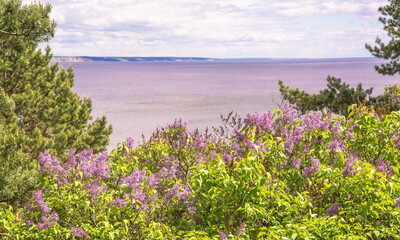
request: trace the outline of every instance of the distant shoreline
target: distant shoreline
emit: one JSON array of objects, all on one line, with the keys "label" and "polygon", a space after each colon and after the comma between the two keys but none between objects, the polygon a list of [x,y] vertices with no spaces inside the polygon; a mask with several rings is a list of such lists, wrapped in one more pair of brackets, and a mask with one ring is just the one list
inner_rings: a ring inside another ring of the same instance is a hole
[{"label": "distant shoreline", "polygon": [[193,61],[259,61],[274,60],[291,61],[295,60],[300,61],[317,61],[340,60],[377,60],[373,57],[359,57],[337,58],[214,58],[192,57],[105,57],[83,56],[56,56],[52,58],[52,62],[150,62],[170,62]]}]

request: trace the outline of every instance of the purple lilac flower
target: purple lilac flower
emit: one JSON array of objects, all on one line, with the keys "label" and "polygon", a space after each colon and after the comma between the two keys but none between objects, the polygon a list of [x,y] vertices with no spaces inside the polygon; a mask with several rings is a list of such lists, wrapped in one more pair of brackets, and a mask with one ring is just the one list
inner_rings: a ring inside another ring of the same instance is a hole
[{"label": "purple lilac flower", "polygon": [[290,149],[292,149],[295,144],[299,143],[302,139],[302,135],[304,128],[300,126],[296,125],[295,124],[291,135],[286,141],[284,144],[284,147]]},{"label": "purple lilac flower", "polygon": [[138,188],[137,187],[134,191],[133,196],[134,199],[141,202],[141,203],[145,203],[146,199],[146,194],[142,189]]},{"label": "purple lilac flower", "polygon": [[319,170],[320,166],[320,162],[319,159],[317,159],[313,157],[311,157],[312,166],[315,170],[315,171]]},{"label": "purple lilac flower", "polygon": [[328,145],[331,149],[333,151],[340,150],[344,152],[346,151],[346,148],[342,140],[342,139],[335,137],[334,138],[330,143],[329,141]]},{"label": "purple lilac flower", "polygon": [[94,199],[97,199],[97,196],[102,192],[106,192],[108,188],[108,187],[103,185],[103,186],[100,185],[100,181],[98,180],[94,180],[96,181],[87,182],[86,181],[85,186],[88,190],[89,188],[89,192]]},{"label": "purple lilac flower", "polygon": [[135,169],[133,173],[131,175],[127,176],[123,176],[121,180],[121,185],[125,185],[129,188],[135,188],[139,187],[144,180],[145,178],[146,171],[144,168],[143,170]]},{"label": "purple lilac flower", "polygon": [[376,171],[381,173],[383,174],[387,173],[386,174],[387,179],[390,179],[393,175],[393,169],[390,165],[390,162],[379,157],[377,162],[376,163]]},{"label": "purple lilac flower", "polygon": [[48,206],[44,201],[42,190],[37,190],[34,192],[35,200],[36,200],[35,203],[40,207],[42,212],[44,213],[48,213],[50,212],[50,208]]},{"label": "purple lilac flower", "polygon": [[185,120],[181,117],[180,117],[176,119],[175,120],[174,122],[171,126],[170,124],[170,128],[186,128],[186,127],[188,123],[189,122]]},{"label": "purple lilac flower", "polygon": [[301,159],[297,157],[293,160],[292,165],[292,167],[296,169],[300,169],[301,165]]},{"label": "purple lilac flower", "polygon": [[282,122],[286,124],[288,124],[294,121],[294,120],[297,116],[297,110],[290,107],[291,106],[286,105],[283,110],[283,115],[281,119]]},{"label": "purple lilac flower", "polygon": [[245,227],[246,225],[244,221],[239,227],[237,230],[236,235],[237,236],[239,236],[245,233]]},{"label": "purple lilac flower", "polygon": [[399,197],[396,201],[396,207],[399,208],[400,208],[400,199]]},{"label": "purple lilac flower", "polygon": [[39,158],[40,169],[41,173],[49,173],[54,172],[59,173],[57,172],[62,172],[65,170],[61,167],[60,163],[56,157],[51,155],[50,154],[48,150],[43,151],[45,152],[40,153]]},{"label": "purple lilac flower", "polygon": [[261,152],[265,153],[266,152],[265,145],[258,140],[255,142],[256,147],[257,146],[259,146]]},{"label": "purple lilac flower", "polygon": [[85,150],[78,154],[79,164],[79,170],[81,170],[84,175],[85,178],[95,177],[100,178],[109,178],[110,167],[107,163],[108,159],[107,160],[108,154],[107,152],[100,153],[97,157],[93,154],[93,150],[89,149],[91,150]]},{"label": "purple lilac flower", "polygon": [[338,119],[335,123],[335,124],[332,130],[332,133],[339,133],[339,129],[342,122],[339,120]]},{"label": "purple lilac flower", "polygon": [[148,180],[147,180],[150,187],[153,188],[158,188],[160,184],[161,184],[163,180],[159,178],[154,174],[150,175],[149,174]]},{"label": "purple lilac flower", "polygon": [[204,149],[207,145],[206,144],[206,140],[204,135],[200,135],[199,137],[195,139],[194,144],[193,142],[194,147],[196,147],[200,149]]},{"label": "purple lilac flower", "polygon": [[170,199],[176,196],[177,197],[179,197],[179,190],[182,185],[181,183],[175,183],[173,187],[165,194],[166,199]]},{"label": "purple lilac flower", "polygon": [[37,224],[37,225],[39,229],[41,229],[45,228],[45,224],[40,222]]},{"label": "purple lilac flower", "polygon": [[220,237],[220,239],[228,239],[227,235],[223,232],[221,231],[219,231],[218,234]]},{"label": "purple lilac flower", "polygon": [[111,202],[112,205],[115,205],[119,207],[120,208],[125,207],[127,205],[127,201],[125,199],[118,197],[114,198]]},{"label": "purple lilac flower", "polygon": [[39,155],[39,159],[40,169],[41,173],[49,173],[50,175],[55,177],[55,182],[60,185],[63,185],[69,183],[69,182],[66,176],[68,173],[68,171],[64,169],[61,165],[61,164],[55,156],[50,155],[49,151],[45,150],[44,152]]},{"label": "purple lilac flower", "polygon": [[303,177],[307,177],[311,175],[318,170],[319,170],[320,166],[320,161],[317,159],[313,157],[311,157],[312,166],[310,167],[305,167],[302,174]]},{"label": "purple lilac flower", "polygon": [[343,170],[342,169],[342,174],[348,176],[353,176],[358,172],[358,168],[357,166],[354,170],[353,168],[356,164],[357,156],[353,155],[350,155],[348,159],[346,160],[346,164]]},{"label": "purple lilac flower", "polygon": [[27,220],[26,223],[28,226],[32,226],[36,224],[31,220]]},{"label": "purple lilac flower", "polygon": [[187,199],[192,190],[190,188],[187,184],[183,189],[183,191],[180,191],[183,184],[179,183],[177,183],[165,194],[165,198],[168,199],[170,199],[174,197],[178,197],[178,199],[182,202],[188,201],[187,200]]},{"label": "purple lilac flower", "polygon": [[222,157],[226,165],[230,166],[232,162],[232,156],[229,154],[224,154],[223,157]]},{"label": "purple lilac flower", "polygon": [[92,171],[93,176],[100,178],[108,178],[110,177],[109,172],[110,174],[110,167],[107,163],[107,155],[109,155],[105,152],[98,155],[96,160],[90,164],[91,169],[92,167],[91,173]]},{"label": "purple lilac flower", "polygon": [[308,113],[304,116],[303,121],[303,126],[304,126],[313,131],[317,130],[315,129],[327,130],[330,124],[331,120],[331,119],[328,115],[328,117],[324,122],[323,117],[323,116],[321,112],[316,112],[318,113]]},{"label": "purple lilac flower", "polygon": [[75,237],[83,239],[84,238],[89,236],[88,233],[84,231],[85,230],[80,227],[71,227],[72,235]]},{"label": "purple lilac flower", "polygon": [[244,124],[247,126],[254,126],[256,129],[261,130],[268,132],[272,132],[274,128],[274,124],[273,115],[271,111],[261,114],[260,116],[258,113],[248,114],[244,120]]},{"label": "purple lilac flower", "polygon": [[180,200],[184,202],[188,199],[187,198],[191,192],[191,190],[188,185],[186,185],[183,192],[180,192]]},{"label": "purple lilac flower", "polygon": [[53,222],[57,222],[59,220],[59,216],[58,216],[57,212],[53,211],[48,219],[48,221]]},{"label": "purple lilac flower", "polygon": [[79,169],[83,174],[85,178],[89,178],[92,176],[93,172],[93,167],[90,163],[94,161],[93,150],[91,149],[87,150],[85,150],[83,151],[78,154],[79,164]]},{"label": "purple lilac flower", "polygon": [[134,144],[135,142],[133,138],[129,137],[126,139],[126,144],[128,148],[132,150],[134,148]]},{"label": "purple lilac flower", "polygon": [[187,209],[190,215],[194,215],[197,214],[197,207],[195,206],[193,201],[190,201],[190,202],[186,204]]},{"label": "purple lilac flower", "polygon": [[[350,139],[354,139],[354,133],[353,135],[354,131],[354,127],[358,124],[353,124],[346,132],[348,138]],[[350,118],[349,120],[351,120]]]},{"label": "purple lilac flower", "polygon": [[66,169],[67,169],[71,170],[70,169],[78,167],[77,166],[77,162],[76,151],[72,150],[71,149],[68,153],[67,159],[65,165]]},{"label": "purple lilac flower", "polygon": [[326,210],[329,216],[333,216],[339,213],[339,209],[340,205],[338,203],[334,203],[334,204],[327,208],[327,210]]}]

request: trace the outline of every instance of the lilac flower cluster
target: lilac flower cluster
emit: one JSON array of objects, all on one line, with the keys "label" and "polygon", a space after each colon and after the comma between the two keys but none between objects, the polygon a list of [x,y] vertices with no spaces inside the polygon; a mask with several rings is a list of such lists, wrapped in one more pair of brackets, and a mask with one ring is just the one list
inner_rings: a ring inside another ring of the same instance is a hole
[{"label": "lilac flower cluster", "polygon": [[239,227],[237,230],[236,235],[237,236],[243,235],[245,233],[245,229],[246,225],[244,221]]},{"label": "lilac flower cluster", "polygon": [[303,177],[307,177],[311,175],[318,170],[319,170],[320,166],[320,162],[319,159],[317,159],[313,157],[311,157],[311,161],[312,165],[311,167],[309,166],[305,167],[302,174]]},{"label": "lilac flower cluster", "polygon": [[35,204],[39,206],[42,212],[45,214],[49,213],[51,211],[47,204],[45,202],[43,197],[43,193],[42,190],[36,190],[34,193],[35,200]]},{"label": "lilac flower cluster", "polygon": [[337,151],[338,150],[343,151],[341,152],[346,152],[346,147],[342,139],[338,137],[334,137],[333,140],[328,143],[328,145],[333,152]]},{"label": "lilac flower cluster", "polygon": [[311,130],[314,131],[318,129],[325,130],[327,130],[331,123],[331,118],[329,115],[325,121],[323,118],[323,116],[321,112],[316,112],[318,113],[309,113],[305,114],[305,115],[302,122],[303,126],[306,127]]},{"label": "lilac flower cluster", "polygon": [[[51,156],[47,150],[39,156],[40,169],[42,173],[47,173],[51,176],[53,176],[56,183],[63,186],[76,180],[80,180],[89,191],[93,198],[97,198],[100,192],[105,192],[108,186],[102,185],[102,180],[110,178],[110,167],[108,164],[108,154],[104,152],[97,155],[93,155],[93,150],[85,150],[77,154],[73,151],[69,152],[66,162],[62,164],[55,156]],[[83,173],[83,179],[79,173],[79,172]]]},{"label": "lilac flower cluster", "polygon": [[274,129],[274,124],[273,115],[271,111],[261,114],[260,116],[258,113],[248,114],[244,120],[245,125],[247,126],[251,126],[255,127],[258,131],[267,132],[272,132]]},{"label": "lilac flower cluster", "polygon": [[329,216],[333,216],[339,213],[339,209],[340,205],[338,203],[334,203],[334,204],[327,208],[327,210],[326,210]]},{"label": "lilac flower cluster", "polygon": [[281,122],[285,124],[291,124],[298,116],[298,111],[296,109],[292,108],[288,105],[285,105],[282,111],[283,115],[281,118]]},{"label": "lilac flower cluster", "polygon": [[82,239],[84,239],[90,235],[85,231],[84,230],[83,228],[79,227],[71,227],[70,230],[72,231],[72,235],[77,238]]},{"label": "lilac flower cluster", "polygon": [[61,164],[56,157],[51,155],[48,150],[43,151],[45,152],[40,153],[39,157],[40,171],[42,174],[47,173],[54,176],[55,177],[55,181],[60,185],[66,184],[69,183],[68,179],[65,177],[68,175],[69,171],[65,169],[61,166]]},{"label": "lilac flower cluster", "polygon": [[127,202],[124,198],[116,197],[110,202],[113,205],[115,205],[119,207],[120,208],[124,207],[128,204],[128,200]]},{"label": "lilac flower cluster", "polygon": [[70,151],[67,159],[65,164],[63,164],[55,157],[49,154],[47,150],[39,155],[40,171],[43,173],[48,173],[55,178],[56,182],[61,185],[69,183],[71,179],[78,178],[79,174],[76,172],[78,170],[82,172],[85,178],[96,178],[100,179],[105,178],[109,178],[110,168],[107,162],[109,161],[107,152],[98,154],[97,156],[93,155],[93,150],[85,150],[80,153],[77,156],[74,151]]},{"label": "lilac flower cluster", "polygon": [[379,157],[378,160],[375,165],[377,173],[378,172],[384,174],[386,174],[387,179],[389,180],[393,175],[393,167],[391,166],[389,161],[382,159],[384,158]]},{"label": "lilac flower cluster", "polygon": [[355,164],[356,166],[356,160],[359,158],[355,155],[353,154],[352,153],[346,161],[346,164],[343,170],[342,169],[342,174],[346,176],[354,176],[358,171],[358,167],[354,168]]},{"label": "lilac flower cluster", "polygon": [[[185,186],[181,183],[176,183],[165,195],[166,199],[171,199],[174,197],[179,197],[177,198],[181,201],[179,202],[186,202],[191,191],[188,185]],[[183,191],[181,191],[183,186],[184,186]]]},{"label": "lilac flower cluster", "polygon": [[146,175],[146,171],[144,168],[143,170],[135,169],[132,174],[131,174],[128,176],[122,176],[121,179],[121,185],[127,186],[129,188],[135,188],[139,187],[144,180]]},{"label": "lilac flower cluster", "polygon": [[129,149],[132,150],[134,148],[134,144],[135,142],[133,138],[129,137],[126,139],[126,144]]},{"label": "lilac flower cluster", "polygon": [[219,230],[218,234],[221,240],[222,239],[228,239],[228,237],[224,232],[220,231]]},{"label": "lilac flower cluster", "polygon": [[[41,229],[51,228],[53,224],[53,223],[58,222],[59,218],[57,212],[53,211],[52,213],[51,210],[45,202],[44,199],[42,190],[36,190],[34,193],[35,200],[35,204],[39,206],[40,207],[42,216],[41,216],[40,220],[37,224],[38,228]],[[32,220],[28,220],[26,223],[29,225],[35,225],[35,224]]]},{"label": "lilac flower cluster", "polygon": [[298,169],[300,169],[301,165],[301,159],[298,157],[296,157],[292,162],[292,164],[291,164],[293,168]]},{"label": "lilac flower cluster", "polygon": [[291,153],[295,144],[298,144],[302,139],[302,137],[304,129],[302,126],[294,125],[291,135],[287,138],[284,144],[284,147]]}]

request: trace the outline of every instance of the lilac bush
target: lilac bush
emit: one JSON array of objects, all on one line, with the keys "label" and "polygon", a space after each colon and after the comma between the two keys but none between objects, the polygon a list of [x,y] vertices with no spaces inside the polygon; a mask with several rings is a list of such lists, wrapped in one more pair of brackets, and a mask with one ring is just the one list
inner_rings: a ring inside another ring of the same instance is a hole
[{"label": "lilac bush", "polygon": [[43,179],[32,197],[32,205],[20,211],[18,218],[6,207],[0,209],[0,216],[6,220],[0,222],[0,233],[5,231],[5,236],[34,237],[40,239],[68,238],[83,239],[129,239],[131,235],[139,239],[243,239],[313,238],[332,239],[340,235],[350,238],[365,236],[370,239],[395,239],[400,233],[400,215],[399,146],[400,113],[396,112],[378,117],[370,108],[353,108],[348,118],[330,116],[321,112],[311,113],[301,116],[288,106],[283,109],[260,114],[248,114],[241,129],[232,127],[229,139],[216,134],[188,130],[186,121],[178,119],[172,124],[156,130],[148,142],[135,146],[133,139],[129,138],[110,154],[102,153],[95,155],[90,149],[79,152],[70,151],[66,159],[58,159],[45,150],[38,159]]}]

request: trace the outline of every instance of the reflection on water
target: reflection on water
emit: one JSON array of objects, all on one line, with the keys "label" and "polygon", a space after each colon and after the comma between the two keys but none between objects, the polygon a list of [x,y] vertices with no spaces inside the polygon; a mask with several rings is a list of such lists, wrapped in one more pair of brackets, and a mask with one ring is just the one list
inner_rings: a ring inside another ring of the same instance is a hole
[{"label": "reflection on water", "polygon": [[[381,93],[385,84],[394,82],[397,78],[379,76],[372,67],[380,61],[369,57],[362,59],[282,60],[244,61],[212,61],[176,62],[91,62],[71,63],[75,73],[75,84],[74,89],[79,95],[91,98],[93,103],[93,116],[99,116],[106,115],[114,130],[111,139],[110,150],[129,136],[140,141],[142,132],[147,138],[156,127],[172,123],[175,118],[182,117],[188,121],[190,128],[213,126],[220,125],[220,114],[227,114],[232,110],[244,116],[249,112],[265,112],[278,106],[274,102],[280,103],[278,80],[282,79],[288,86],[301,88],[309,92],[316,92],[326,86],[325,78],[329,75],[341,78],[353,86],[359,82],[363,83],[364,88],[374,87],[376,93]],[[69,62],[62,65],[68,66]]]}]

